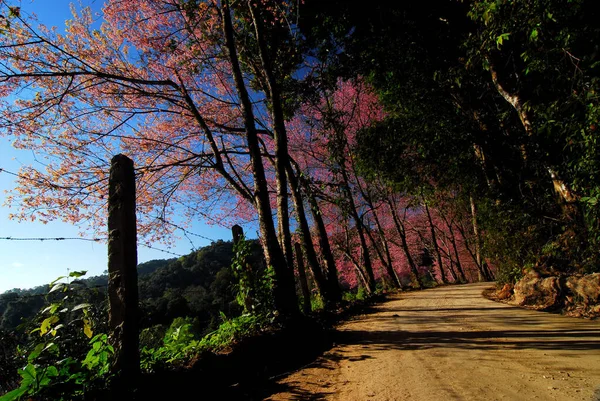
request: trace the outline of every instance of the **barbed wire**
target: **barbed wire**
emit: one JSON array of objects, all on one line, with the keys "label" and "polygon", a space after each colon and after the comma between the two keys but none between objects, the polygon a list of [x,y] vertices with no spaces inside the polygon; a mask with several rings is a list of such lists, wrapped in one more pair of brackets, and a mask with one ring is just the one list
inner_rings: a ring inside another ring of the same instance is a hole
[{"label": "barbed wire", "polygon": [[173,255],[179,257],[186,256],[181,254],[180,254],[169,251],[163,249],[157,248],[147,244],[141,243],[137,244],[139,245],[153,250],[159,251],[164,253]]},{"label": "barbed wire", "polygon": [[192,232],[183,227],[180,226],[165,219],[161,217],[157,217],[157,219],[179,230],[180,230],[186,234],[213,242],[216,242],[216,240],[200,234]]},{"label": "barbed wire", "polygon": [[[109,238],[96,238],[74,237],[12,237],[0,237],[0,240],[19,241],[57,241],[78,240],[92,242],[96,242],[105,241]],[[154,250],[179,257],[184,256],[184,255],[176,253],[166,250],[149,245],[144,243],[138,243],[138,245]]]},{"label": "barbed wire", "polygon": [[98,242],[107,240],[107,238],[96,238],[74,237],[14,237],[8,236],[10,237],[0,237],[0,240],[23,241],[59,241],[74,240],[78,240],[92,242]]}]

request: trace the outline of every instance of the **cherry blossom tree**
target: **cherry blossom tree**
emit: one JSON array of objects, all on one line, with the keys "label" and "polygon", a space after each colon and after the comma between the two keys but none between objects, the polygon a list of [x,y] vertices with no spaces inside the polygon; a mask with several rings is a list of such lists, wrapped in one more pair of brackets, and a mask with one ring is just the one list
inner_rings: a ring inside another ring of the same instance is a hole
[{"label": "cherry blossom tree", "polygon": [[[107,163],[112,155],[123,151],[135,160],[137,169],[140,235],[153,241],[168,234],[169,226],[160,223],[175,212],[175,204],[208,199],[218,192],[221,196],[242,198],[257,210],[266,259],[276,272],[275,296],[277,308],[284,313],[294,313],[297,308],[292,278],[282,247],[278,241],[269,200],[269,190],[259,138],[259,120],[276,134],[274,154],[278,155],[276,181],[281,205],[278,209],[280,226],[288,224],[287,207],[284,200],[287,189],[285,170],[286,141],[277,91],[281,84],[276,73],[277,59],[266,46],[263,26],[268,23],[286,26],[286,18],[293,8],[282,2],[237,2],[232,10],[228,1],[163,1],[113,1],[107,2],[100,15],[94,15],[89,8],[75,9],[63,35],[57,29],[38,25],[30,17],[17,15],[0,38],[0,90],[5,97],[0,108],[2,132],[12,138],[15,147],[33,150],[42,164],[23,168],[17,190],[8,202],[22,205],[16,218],[36,218],[46,221],[58,218],[76,222],[87,221],[95,228],[103,227]],[[249,46],[242,38],[253,38],[260,51],[260,65],[253,71],[247,66],[253,62],[246,56]],[[268,91],[252,84],[264,78]],[[7,2],[2,0],[3,11],[9,9]]]}]

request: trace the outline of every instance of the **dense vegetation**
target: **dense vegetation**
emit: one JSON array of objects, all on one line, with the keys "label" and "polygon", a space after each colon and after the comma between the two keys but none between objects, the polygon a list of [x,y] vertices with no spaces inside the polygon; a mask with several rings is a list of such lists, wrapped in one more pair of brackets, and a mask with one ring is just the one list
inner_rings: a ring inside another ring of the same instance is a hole
[{"label": "dense vegetation", "polygon": [[[213,332],[225,321],[238,317],[243,311],[243,307],[235,300],[240,288],[231,267],[234,254],[232,242],[217,241],[190,254],[176,259],[149,261],[138,265],[141,321],[141,343],[148,351],[148,369],[155,363],[173,358],[176,351],[162,350],[162,356],[148,350],[163,347],[163,339],[171,339],[174,330],[179,330],[179,343],[188,346],[191,339],[200,339]],[[12,290],[0,295],[0,309],[2,316],[0,332],[4,340],[2,352],[3,388],[12,383],[8,380],[15,374],[16,368],[20,368],[28,346],[31,342],[36,343],[35,334],[29,334],[45,317],[41,310],[61,300],[63,295],[59,292],[48,293],[51,287],[41,286],[28,290]],[[105,317],[107,312],[106,291],[108,280],[107,274],[89,278],[77,277],[69,283],[69,305],[88,305],[87,316],[91,318],[90,327],[99,332],[107,332]],[[258,241],[248,241],[245,259],[258,272],[265,269]],[[69,334],[81,340],[70,346],[71,356],[81,354],[86,347],[76,328]],[[220,345],[230,340],[214,341],[215,345]],[[21,344],[22,350],[15,354],[17,344]]]},{"label": "dense vegetation", "polygon": [[[597,272],[600,266],[598,95],[600,61],[598,11],[591,0],[528,0],[393,2],[304,1],[106,1],[99,28],[90,9],[77,10],[63,34],[40,26],[9,1],[1,0],[3,26],[0,30],[0,95],[0,125],[16,147],[35,151],[45,166],[23,166],[9,203],[20,207],[13,218],[88,222],[97,231],[104,230],[107,163],[115,153],[125,152],[136,162],[138,234],[142,241],[169,240],[179,221],[208,218],[224,223],[250,222],[258,227],[260,242],[219,243],[177,260],[141,266],[152,273],[140,277],[142,367],[148,372],[175,365],[209,349],[217,349],[240,335],[302,322],[298,288],[304,291],[303,315],[320,308],[331,310],[356,294],[372,295],[382,290],[496,279],[501,283],[515,283],[527,268],[554,274]],[[31,344],[27,368],[20,370],[22,394],[42,394],[32,383],[51,388],[45,396],[68,393],[55,382],[84,393],[115,373],[107,365],[119,341],[89,331],[92,317],[102,315],[103,290],[95,290],[98,304],[81,298],[77,286],[104,286],[106,277],[62,283],[61,291],[78,294],[65,303],[48,295],[49,304],[27,330],[40,330],[45,340]],[[21,317],[45,306],[39,288],[30,293],[11,292],[1,297],[2,328],[13,328]],[[47,339],[66,321],[84,328],[79,340],[56,346]],[[104,327],[98,318],[100,333],[119,330]]]},{"label": "dense vegetation", "polygon": [[599,270],[598,180],[599,154],[597,134],[599,69],[597,10],[591,1],[534,1],[414,2],[400,6],[391,2],[382,2],[369,7],[347,2],[308,3],[307,22],[320,54],[326,54],[332,77],[366,77],[376,90],[388,113],[385,119],[359,133],[356,151],[366,174],[382,176],[397,185],[397,189],[410,196],[442,197],[455,202],[454,208],[473,200],[477,209],[485,256],[500,269],[500,280],[511,282],[516,280],[527,266],[563,272],[591,272]]}]

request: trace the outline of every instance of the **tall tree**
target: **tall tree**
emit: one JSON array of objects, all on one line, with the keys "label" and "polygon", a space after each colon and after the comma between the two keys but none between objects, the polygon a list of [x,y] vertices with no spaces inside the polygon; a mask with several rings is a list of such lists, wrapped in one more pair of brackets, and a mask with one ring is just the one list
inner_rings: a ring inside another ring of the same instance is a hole
[{"label": "tall tree", "polygon": [[237,48],[238,30],[247,27],[237,20],[243,14],[231,9],[228,2],[165,1],[151,2],[108,1],[103,10],[104,22],[95,30],[93,12],[87,8],[77,11],[63,35],[20,16],[15,18],[0,39],[2,88],[3,94],[18,94],[11,103],[4,101],[1,112],[3,130],[15,138],[15,146],[33,150],[47,161],[45,172],[26,167],[21,171],[20,194],[10,199],[22,203],[21,219],[31,215],[46,220],[58,218],[99,222],[104,219],[101,209],[106,178],[106,164],[112,154],[121,151],[132,157],[138,166],[138,205],[141,232],[149,241],[170,233],[161,222],[181,205],[197,207],[190,200],[205,202],[214,188],[222,188],[229,197],[239,197],[257,208],[266,258],[276,272],[276,306],[283,314],[294,314],[297,309],[291,272],[278,242],[271,211],[267,179],[262,159],[255,120],[266,106],[260,92],[246,90],[253,79],[241,66]]}]

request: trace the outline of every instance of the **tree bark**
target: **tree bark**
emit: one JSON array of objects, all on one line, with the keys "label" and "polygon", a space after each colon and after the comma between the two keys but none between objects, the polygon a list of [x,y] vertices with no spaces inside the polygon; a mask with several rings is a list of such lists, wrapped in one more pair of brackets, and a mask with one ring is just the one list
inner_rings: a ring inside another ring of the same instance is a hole
[{"label": "tree bark", "polygon": [[354,221],[357,232],[359,236],[360,244],[363,253],[364,265],[367,281],[367,286],[370,293],[374,293],[376,290],[375,280],[369,250],[366,241],[362,222],[358,213],[349,185],[349,179],[344,167],[342,165],[341,171],[343,179],[343,190],[348,202],[349,212],[350,215]]},{"label": "tree bark", "polygon": [[431,236],[432,242],[438,265],[440,272],[440,278],[443,284],[447,284],[447,280],[445,276],[444,271],[440,250],[437,241],[437,237],[435,231],[435,227],[433,223],[430,211],[424,196],[422,198],[428,220]]},{"label": "tree bark", "polygon": [[416,265],[411,255],[408,245],[406,235],[406,231],[404,226],[400,220],[396,210],[395,206],[392,201],[388,197],[387,203],[390,208],[395,226],[398,233],[401,239],[401,244],[412,274],[414,275],[418,288],[422,288],[423,284]]},{"label": "tree bark", "polygon": [[474,236],[475,256],[476,262],[478,269],[478,281],[485,281],[489,280],[484,270],[482,265],[481,248],[481,242],[478,224],[477,217],[477,211],[475,202],[473,196],[470,196],[470,202],[472,221],[472,225]]},{"label": "tree bark", "polygon": [[289,268],[293,271],[293,256],[291,235],[289,219],[289,204],[286,171],[286,168],[289,164],[287,136],[279,85],[275,78],[272,62],[268,55],[264,36],[263,35],[262,23],[256,15],[252,0],[247,2],[251,14],[258,46],[258,51],[263,71],[268,94],[267,98],[271,105],[270,111],[273,122],[275,146],[276,166],[275,170],[276,174],[277,198],[277,216],[279,231],[281,238],[283,251]]},{"label": "tree bark", "polygon": [[401,283],[393,267],[393,263],[391,257],[388,244],[383,229],[381,225],[374,206],[371,195],[367,190],[365,190],[361,184],[361,183],[357,172],[353,164],[353,173],[359,190],[366,204],[370,210],[377,228],[379,239],[383,248],[383,253],[379,249],[376,243],[372,237],[369,230],[365,227],[366,230],[385,269],[386,273],[390,279],[393,287],[397,289],[402,287]]},{"label": "tree bark", "polygon": [[451,241],[453,249],[455,255],[457,268],[461,279],[463,282],[467,282],[467,280],[460,260],[459,253],[457,247],[456,238],[451,224],[448,224],[448,225],[450,236]]},{"label": "tree bark", "polygon": [[317,232],[319,240],[319,246],[325,262],[327,280],[332,290],[333,295],[337,293],[334,298],[339,298],[341,301],[341,290],[339,286],[338,272],[331,248],[330,242],[322,216],[320,208],[309,183],[303,179],[302,181],[303,187],[309,203],[312,216],[316,224]]},{"label": "tree bark", "polygon": [[311,309],[311,298],[310,291],[308,286],[302,253],[301,245],[299,243],[295,243],[296,261],[297,261],[298,273],[301,289],[303,296],[303,313],[306,315],[310,313]]},{"label": "tree bark", "polygon": [[[331,282],[324,274],[322,269],[318,261],[304,207],[303,200],[300,193],[299,183],[290,165],[288,165],[288,179],[292,192],[292,197],[298,218],[301,233],[302,249],[312,272],[318,289],[327,307],[340,301],[341,299],[341,294],[337,280],[337,274],[335,274],[335,282]],[[298,257],[298,251],[295,256]]]},{"label": "tree bark", "polygon": [[243,79],[236,48],[228,0],[223,0],[222,7],[223,26],[226,46],[238,95],[240,99],[248,148],[250,156],[254,183],[254,200],[258,213],[260,234],[263,240],[263,248],[267,265],[272,266],[275,274],[275,280],[273,289],[275,306],[280,314],[286,316],[295,316],[299,313],[293,275],[288,266],[287,261],[278,240],[269,201],[268,188],[256,129],[252,105]]},{"label": "tree bark", "polygon": [[[493,63],[489,59],[489,69],[492,81],[498,92],[516,111],[521,122],[525,132],[528,137],[533,137],[534,133],[532,123],[524,101],[519,94],[509,93],[500,82],[497,71]],[[553,185],[555,191],[567,205],[577,203],[578,197],[567,182],[561,178],[560,173],[554,168],[547,163],[544,163],[544,167],[548,173]]]}]

